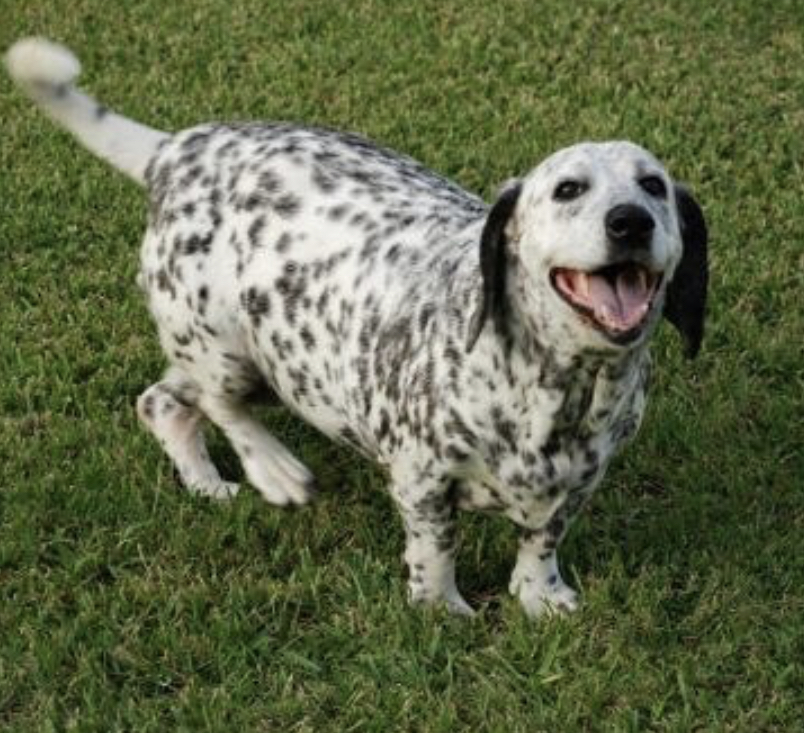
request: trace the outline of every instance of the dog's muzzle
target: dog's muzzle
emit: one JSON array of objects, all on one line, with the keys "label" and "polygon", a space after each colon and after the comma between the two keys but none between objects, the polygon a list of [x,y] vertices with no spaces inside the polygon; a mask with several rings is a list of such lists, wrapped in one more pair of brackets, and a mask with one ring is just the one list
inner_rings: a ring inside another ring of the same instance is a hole
[{"label": "dog's muzzle", "polygon": [[611,263],[589,271],[560,267],[551,270],[551,283],[560,296],[587,322],[618,344],[628,343],[638,337],[647,321],[663,277],[662,273],[652,269],[647,262],[656,222],[650,212],[641,206],[633,204],[621,204],[610,209],[604,219],[605,232],[610,245]]}]

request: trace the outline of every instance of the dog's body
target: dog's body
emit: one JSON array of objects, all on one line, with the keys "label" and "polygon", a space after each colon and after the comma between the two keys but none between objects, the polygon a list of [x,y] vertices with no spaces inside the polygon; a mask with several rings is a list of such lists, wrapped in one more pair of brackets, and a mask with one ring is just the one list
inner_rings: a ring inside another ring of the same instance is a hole
[{"label": "dog's body", "polygon": [[[644,406],[649,360],[647,345],[669,289],[668,312],[696,350],[700,342],[706,281],[706,234],[700,211],[648,153],[628,143],[586,144],[561,151],[504,192],[493,208],[417,163],[352,135],[288,125],[207,125],[169,136],[108,112],[71,87],[79,67],[67,51],[40,41],[23,41],[6,58],[12,75],[42,106],[96,152],[146,186],[152,202],[139,275],[171,369],[138,400],[139,415],[161,442],[190,489],[221,498],[238,488],[222,480],[206,452],[198,424],[204,415],[224,430],[243,463],[248,478],[272,504],[303,503],[312,495],[311,473],[246,412],[246,397],[265,383],[288,406],[327,435],[351,445],[389,469],[392,493],[405,520],[411,596],[416,601],[445,601],[454,612],[470,612],[455,585],[453,528],[455,508],[502,511],[522,529],[520,550],[510,587],[533,616],[550,606],[575,607],[575,594],[561,580],[554,552],[572,517],[598,484],[612,455],[637,430]],[[688,227],[683,244],[677,207]],[[670,281],[677,268],[690,282]]]}]

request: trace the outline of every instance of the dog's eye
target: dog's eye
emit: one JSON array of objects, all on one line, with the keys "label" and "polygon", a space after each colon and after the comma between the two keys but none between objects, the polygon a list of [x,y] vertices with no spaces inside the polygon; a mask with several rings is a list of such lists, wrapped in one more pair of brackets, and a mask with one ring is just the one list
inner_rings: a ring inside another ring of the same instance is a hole
[{"label": "dog's eye", "polygon": [[553,195],[554,200],[563,202],[572,200],[577,198],[587,191],[590,185],[587,182],[579,180],[568,179],[559,183],[554,190]]},{"label": "dog's eye", "polygon": [[650,175],[640,178],[639,184],[643,190],[653,197],[661,198],[665,198],[667,194],[667,189],[665,183],[660,177],[654,175]]}]

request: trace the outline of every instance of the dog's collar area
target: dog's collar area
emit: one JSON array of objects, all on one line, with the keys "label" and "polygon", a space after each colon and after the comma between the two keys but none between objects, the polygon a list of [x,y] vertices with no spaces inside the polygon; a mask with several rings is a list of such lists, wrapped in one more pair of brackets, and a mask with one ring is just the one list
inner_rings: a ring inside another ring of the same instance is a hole
[{"label": "dog's collar area", "polygon": [[552,269],[550,275],[551,284],[563,300],[567,303],[584,319],[616,343],[623,344],[635,340],[640,334],[647,320],[663,277],[661,273],[654,272],[643,264],[632,261],[628,261],[609,265],[590,271],[559,267]]}]

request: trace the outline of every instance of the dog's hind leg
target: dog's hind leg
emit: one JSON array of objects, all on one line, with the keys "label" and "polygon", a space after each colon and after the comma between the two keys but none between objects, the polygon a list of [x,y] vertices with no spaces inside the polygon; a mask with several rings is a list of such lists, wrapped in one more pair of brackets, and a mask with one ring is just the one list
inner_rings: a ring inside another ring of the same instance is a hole
[{"label": "dog's hind leg", "polygon": [[202,412],[198,408],[199,389],[180,368],[170,367],[162,380],[150,387],[138,398],[137,412],[144,425],[153,433],[173,462],[185,486],[191,491],[219,499],[228,499],[238,492],[238,484],[224,481],[209,457],[201,429]]},{"label": "dog's hind leg", "polygon": [[304,504],[310,501],[314,494],[314,480],[310,470],[299,461],[260,423],[249,414],[245,405],[233,398],[222,396],[216,393],[202,393],[199,403],[203,413],[225,433],[239,457],[249,480],[261,493],[266,500],[275,505]]}]

